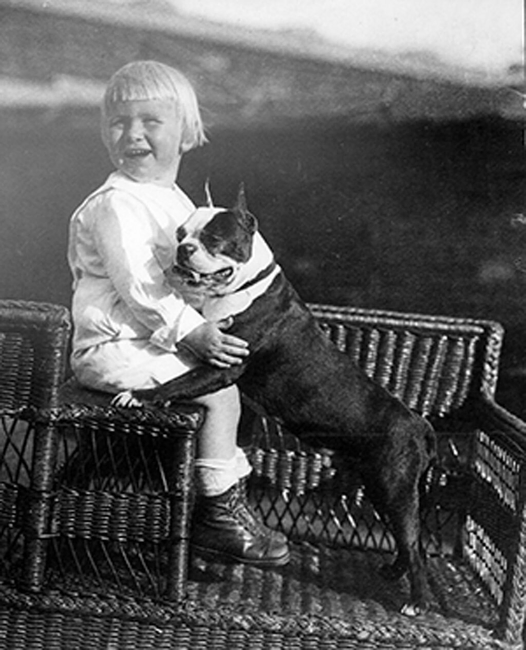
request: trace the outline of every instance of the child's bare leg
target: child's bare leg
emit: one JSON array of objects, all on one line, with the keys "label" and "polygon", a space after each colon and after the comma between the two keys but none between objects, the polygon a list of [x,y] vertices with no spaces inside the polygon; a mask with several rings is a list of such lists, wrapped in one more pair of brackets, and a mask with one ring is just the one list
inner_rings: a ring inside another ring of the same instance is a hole
[{"label": "child's bare leg", "polygon": [[213,458],[229,460],[236,454],[237,431],[241,414],[241,406],[239,392],[235,385],[212,394],[203,396],[194,400],[206,407],[206,416],[197,443],[197,458]]},{"label": "child's bare leg", "polygon": [[212,556],[216,559],[253,564],[257,566],[275,566],[287,563],[289,556],[288,544],[284,536],[269,529],[257,520],[245,502],[244,495],[240,485],[240,479],[248,474],[250,470],[244,454],[237,447],[237,429],[241,413],[239,393],[236,385],[195,400],[206,407],[206,416],[197,444],[196,472],[197,496],[193,520],[192,545],[198,550]]}]

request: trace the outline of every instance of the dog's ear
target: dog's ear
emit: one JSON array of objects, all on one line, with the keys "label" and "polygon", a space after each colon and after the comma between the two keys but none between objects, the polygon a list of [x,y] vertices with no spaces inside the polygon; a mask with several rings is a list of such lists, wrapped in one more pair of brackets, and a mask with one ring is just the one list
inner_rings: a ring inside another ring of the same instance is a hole
[{"label": "dog's ear", "polygon": [[234,210],[241,213],[248,212],[244,183],[241,182],[238,189],[238,194],[235,206],[234,205]]},{"label": "dog's ear", "polygon": [[210,182],[209,178],[207,178],[205,184],[204,190],[205,190],[206,203],[206,207],[211,208],[215,207],[214,206],[210,188]]},{"label": "dog's ear", "polygon": [[237,199],[234,208],[234,212],[240,216],[247,230],[251,235],[255,233],[257,229],[257,219],[248,211],[247,205],[244,184],[240,182]]}]

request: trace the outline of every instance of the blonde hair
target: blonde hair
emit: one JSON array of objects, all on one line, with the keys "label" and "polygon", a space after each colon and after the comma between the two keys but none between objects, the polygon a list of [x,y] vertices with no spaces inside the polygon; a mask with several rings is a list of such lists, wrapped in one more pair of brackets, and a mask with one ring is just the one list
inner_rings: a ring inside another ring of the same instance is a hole
[{"label": "blonde hair", "polygon": [[102,120],[103,140],[106,117],[114,104],[121,102],[140,100],[173,100],[177,108],[181,111],[182,125],[182,150],[185,152],[202,145],[207,141],[195,91],[186,77],[176,69],[156,61],[133,61],[120,68],[110,79],[106,88],[102,105]]}]

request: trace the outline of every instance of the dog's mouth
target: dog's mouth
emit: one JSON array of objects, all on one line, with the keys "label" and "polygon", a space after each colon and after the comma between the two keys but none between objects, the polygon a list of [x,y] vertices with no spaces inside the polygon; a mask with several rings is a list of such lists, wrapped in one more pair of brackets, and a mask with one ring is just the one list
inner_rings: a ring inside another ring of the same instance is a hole
[{"label": "dog's mouth", "polygon": [[178,275],[185,284],[196,286],[215,286],[226,283],[227,281],[231,279],[234,273],[234,268],[229,266],[211,273],[204,273],[183,265],[178,264],[173,266],[173,272]]}]

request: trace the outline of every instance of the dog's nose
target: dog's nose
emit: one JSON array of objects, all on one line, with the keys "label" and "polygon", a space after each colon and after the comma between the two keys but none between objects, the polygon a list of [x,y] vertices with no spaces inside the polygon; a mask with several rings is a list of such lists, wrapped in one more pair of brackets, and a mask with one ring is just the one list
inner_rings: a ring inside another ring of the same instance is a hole
[{"label": "dog's nose", "polygon": [[197,249],[197,245],[190,243],[181,243],[177,248],[177,258],[181,261],[188,260]]}]

